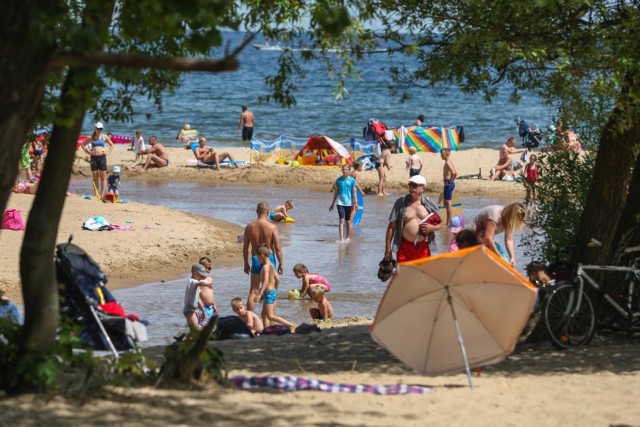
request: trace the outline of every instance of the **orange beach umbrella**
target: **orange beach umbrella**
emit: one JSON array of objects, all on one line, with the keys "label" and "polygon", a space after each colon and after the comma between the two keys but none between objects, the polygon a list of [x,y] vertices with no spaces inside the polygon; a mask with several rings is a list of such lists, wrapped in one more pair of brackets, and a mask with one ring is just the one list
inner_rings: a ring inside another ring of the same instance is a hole
[{"label": "orange beach umbrella", "polygon": [[500,362],[514,349],[517,340],[527,321],[536,300],[537,289],[501,258],[483,245],[401,264],[396,275],[389,284],[380,304],[371,329],[373,339],[404,363],[419,372],[428,375],[437,375],[465,368],[472,388],[470,368]]}]

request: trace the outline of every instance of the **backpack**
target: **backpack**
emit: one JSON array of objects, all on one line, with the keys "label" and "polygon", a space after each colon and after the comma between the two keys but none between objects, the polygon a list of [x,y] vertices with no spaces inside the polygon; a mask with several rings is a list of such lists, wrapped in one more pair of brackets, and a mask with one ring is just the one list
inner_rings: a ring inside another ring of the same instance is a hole
[{"label": "backpack", "polygon": [[7,209],[4,213],[0,229],[17,230],[24,230],[25,226],[22,218],[21,211],[17,209]]}]

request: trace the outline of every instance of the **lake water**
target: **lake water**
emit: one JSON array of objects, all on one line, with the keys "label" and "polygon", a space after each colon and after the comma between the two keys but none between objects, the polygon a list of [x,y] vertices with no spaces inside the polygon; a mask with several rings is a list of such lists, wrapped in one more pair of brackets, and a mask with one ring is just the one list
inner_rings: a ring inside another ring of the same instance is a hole
[{"label": "lake water", "polygon": [[[425,123],[434,126],[464,126],[467,139],[462,148],[485,147],[497,147],[510,136],[517,135],[514,119],[520,116],[528,122],[544,126],[551,123],[554,111],[542,105],[536,96],[525,94],[518,105],[509,104],[509,87],[502,86],[492,104],[487,104],[480,95],[465,95],[454,85],[434,89],[414,88],[410,90],[412,99],[403,104],[389,94],[388,87],[392,84],[385,69],[407,59],[382,53],[372,55],[359,64],[362,75],[360,80],[350,80],[347,84],[350,94],[346,100],[337,100],[330,94],[335,82],[328,78],[323,65],[317,62],[302,64],[306,74],[305,80],[296,82],[297,106],[285,109],[273,104],[258,104],[257,97],[268,93],[265,81],[267,75],[275,73],[280,51],[259,51],[250,46],[239,55],[240,69],[230,73],[189,73],[184,75],[182,87],[174,94],[163,96],[163,111],[158,113],[152,101],[139,99],[134,104],[136,112],[131,123],[105,123],[105,131],[132,137],[136,128],[142,129],[145,138],[155,134],[164,145],[177,146],[176,135],[184,123],[188,123],[217,145],[243,146],[240,135],[236,130],[242,105],[247,105],[256,116],[255,137],[270,140],[282,135],[305,138],[311,135],[326,135],[338,141],[354,137],[362,138],[362,129],[370,118],[381,120],[391,127],[412,124],[418,114],[425,114]],[[235,45],[242,39],[243,33],[227,32],[224,37]],[[92,131],[95,118],[87,116],[83,133],[88,134]],[[213,52],[216,58],[220,52]],[[256,43],[264,42],[257,38]]]},{"label": "lake water", "polygon": [[[216,185],[186,182],[160,182],[127,181],[127,199],[149,204],[157,204],[182,211],[214,217],[243,227],[256,218],[255,207],[260,200],[267,200],[273,207],[289,199],[295,200],[295,208],[290,212],[297,222],[290,224],[278,224],[283,249],[285,270],[281,280],[277,313],[296,324],[310,320],[308,312],[311,303],[307,301],[289,301],[285,296],[290,289],[300,288],[301,282],[291,273],[295,263],[303,263],[313,272],[324,275],[334,287],[328,295],[336,317],[355,316],[373,317],[386,286],[377,277],[378,264],[384,254],[384,237],[390,210],[399,193],[384,198],[365,196],[365,209],[362,221],[349,244],[338,244],[337,213],[327,211],[332,199],[331,193],[297,189],[259,188],[228,184]],[[172,281],[148,283],[132,288],[114,291],[115,295],[127,311],[137,312],[152,323],[148,327],[150,341],[143,345],[163,345],[172,342],[172,337],[186,329],[181,307],[189,271],[184,276]],[[249,276],[244,273],[241,259],[235,266],[221,266],[214,258],[212,272],[216,302],[222,315],[232,315],[230,300],[237,295],[246,301],[249,287]],[[497,203],[492,198],[463,197],[464,215],[468,222],[483,206]],[[450,234],[445,230],[438,234],[436,253],[447,251]],[[86,179],[74,178],[69,190],[82,194],[86,187]],[[519,268],[523,269],[525,260],[517,248]],[[201,203],[208,199],[212,203]]]}]

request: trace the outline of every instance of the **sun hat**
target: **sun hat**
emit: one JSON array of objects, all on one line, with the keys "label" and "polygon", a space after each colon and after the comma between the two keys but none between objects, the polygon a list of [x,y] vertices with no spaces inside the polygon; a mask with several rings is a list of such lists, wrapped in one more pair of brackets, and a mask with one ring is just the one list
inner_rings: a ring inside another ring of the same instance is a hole
[{"label": "sun hat", "polygon": [[419,175],[414,175],[409,179],[409,183],[414,183],[418,185],[421,185],[425,187],[427,183],[425,178],[423,176]]},{"label": "sun hat", "polygon": [[112,172],[115,173],[120,173],[121,171],[120,167],[118,166],[114,166]]},{"label": "sun hat", "polygon": [[461,216],[453,216],[451,219],[449,227],[449,231],[454,234],[456,234],[460,232],[464,226],[464,218]]},{"label": "sun hat", "polygon": [[95,125],[95,128],[99,129],[103,129],[104,127],[102,123],[101,122],[97,122]]},{"label": "sun hat", "polygon": [[192,273],[197,273],[203,276],[208,276],[208,272],[207,272],[205,267],[201,264],[193,264],[191,269]]}]

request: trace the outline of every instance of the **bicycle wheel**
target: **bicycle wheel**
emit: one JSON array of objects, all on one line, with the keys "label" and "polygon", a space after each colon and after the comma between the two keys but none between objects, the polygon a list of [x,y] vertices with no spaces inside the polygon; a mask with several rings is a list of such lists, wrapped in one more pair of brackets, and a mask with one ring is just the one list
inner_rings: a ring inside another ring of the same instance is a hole
[{"label": "bicycle wheel", "polygon": [[579,309],[575,310],[577,299],[577,290],[572,284],[564,284],[556,288],[545,300],[543,308],[543,316],[546,334],[553,345],[560,349],[567,349],[588,344],[595,334],[596,317],[594,307],[588,295],[583,292]]}]

